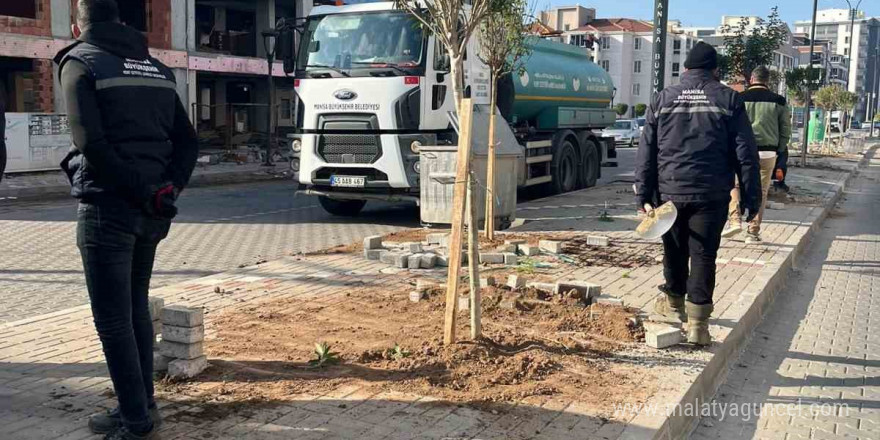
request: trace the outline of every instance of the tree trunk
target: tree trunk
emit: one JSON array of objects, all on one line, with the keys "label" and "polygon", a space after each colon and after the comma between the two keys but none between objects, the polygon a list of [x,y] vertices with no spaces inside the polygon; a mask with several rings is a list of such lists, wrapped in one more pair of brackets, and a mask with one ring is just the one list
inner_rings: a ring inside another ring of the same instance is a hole
[{"label": "tree trunk", "polygon": [[472,169],[468,179],[467,203],[468,223],[468,251],[470,303],[471,325],[471,336],[474,341],[481,337],[481,303],[479,275],[479,228],[477,220],[476,191],[475,181]]},{"label": "tree trunk", "polygon": [[491,86],[488,144],[486,192],[485,228],[486,236],[489,240],[494,240],[495,224],[495,220],[496,180],[495,176],[496,166],[496,127],[497,79],[494,69],[490,76]]},{"label": "tree trunk", "polygon": [[460,106],[463,98],[464,88],[464,67],[461,55],[457,54],[450,54],[450,74],[452,77],[452,85],[453,95],[455,102],[456,114],[460,114],[461,110]]}]

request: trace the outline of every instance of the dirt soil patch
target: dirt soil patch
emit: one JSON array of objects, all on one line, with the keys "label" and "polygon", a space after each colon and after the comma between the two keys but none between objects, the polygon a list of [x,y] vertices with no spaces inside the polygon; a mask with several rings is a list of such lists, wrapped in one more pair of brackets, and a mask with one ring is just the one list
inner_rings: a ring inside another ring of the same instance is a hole
[{"label": "dirt soil patch", "polygon": [[[326,394],[338,388],[356,385],[375,390],[404,392],[479,406],[519,401],[526,397],[554,395],[591,404],[599,414],[612,415],[612,402],[643,402],[654,392],[643,368],[613,361],[614,354],[636,345],[645,334],[633,310],[602,305],[583,306],[573,299],[563,299],[532,289],[514,293],[503,287],[484,289],[483,302],[484,339],[445,346],[441,340],[445,305],[443,289],[437,288],[419,303],[409,302],[407,289],[370,288],[353,291],[331,306],[305,305],[298,299],[274,301],[223,312],[208,324],[216,336],[205,342],[211,367],[191,382],[163,382],[158,389],[165,398],[185,398],[205,403],[278,402],[304,395]],[[338,356],[339,363],[318,368],[313,365],[315,342],[326,342]],[[462,339],[469,335],[467,311],[458,315],[458,333]]]},{"label": "dirt soil patch", "polygon": [[575,265],[581,267],[595,266],[600,267],[610,267],[631,268],[651,266],[661,264],[660,259],[656,258],[663,255],[662,245],[658,243],[652,243],[617,241],[611,241],[610,245],[606,247],[588,246],[586,237],[575,237],[567,239],[563,247],[564,254],[573,257]]}]

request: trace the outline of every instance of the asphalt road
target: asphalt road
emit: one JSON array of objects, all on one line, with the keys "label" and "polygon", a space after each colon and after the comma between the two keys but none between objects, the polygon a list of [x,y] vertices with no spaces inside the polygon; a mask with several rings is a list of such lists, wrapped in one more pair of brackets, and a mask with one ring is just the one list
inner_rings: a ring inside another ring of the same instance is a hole
[{"label": "asphalt road", "polygon": [[[261,183],[190,189],[184,192],[179,202],[180,212],[167,239],[160,245],[152,285],[158,287],[300,252],[308,252],[357,241],[366,236],[387,233],[399,228],[418,226],[418,208],[413,207],[370,202],[363,214],[353,219],[334,217],[324,212],[313,197],[294,196],[295,186],[291,181],[272,181]],[[75,222],[76,202],[70,199],[36,202],[0,201],[0,324],[15,321],[84,304],[87,300],[79,254],[75,244]],[[604,168],[600,184],[632,180],[633,149],[620,149],[619,168]]]}]

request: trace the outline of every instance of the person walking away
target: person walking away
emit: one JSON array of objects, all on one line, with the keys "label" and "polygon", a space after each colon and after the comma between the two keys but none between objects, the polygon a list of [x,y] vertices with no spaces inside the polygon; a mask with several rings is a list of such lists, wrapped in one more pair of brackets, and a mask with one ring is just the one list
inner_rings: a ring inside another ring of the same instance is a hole
[{"label": "person walking away", "polygon": [[[792,130],[790,121],[791,115],[785,98],[771,91],[768,87],[770,79],[770,70],[761,65],[753,71],[751,78],[752,85],[742,94],[759,150],[762,202],[755,218],[748,223],[745,242],[749,244],[761,242],[760,230],[768,193],[777,164],[787,153]],[[728,226],[722,234],[723,237],[730,238],[742,231],[741,218],[739,214],[739,205],[740,193],[738,183],[731,193],[731,201],[729,208]],[[784,172],[781,186],[784,185]]]},{"label": "person walking away", "polygon": [[94,322],[100,339],[119,408],[89,418],[89,429],[113,440],[154,439],[161,420],[154,399],[152,376],[152,361],[154,337],[148,307],[148,291],[157,245],[168,234],[171,220],[177,213],[175,201],[188,182],[197,160],[197,139],[184,107],[177,96],[174,76],[171,70],[149,55],[146,39],[142,33],[119,22],[119,11],[115,0],[78,0],[76,25],[72,28],[77,41],[59,52],[55,58],[66,103],[74,146],[62,164],[72,184],[71,194],[79,199],[77,231],[77,243],[81,254]]},{"label": "person walking away", "polygon": [[743,196],[741,202],[743,213],[751,219],[761,202],[757,148],[742,96],[717,81],[717,51],[710,45],[700,42],[691,51],[687,58],[680,84],[668,87],[654,97],[646,115],[646,122],[637,154],[636,169],[636,201],[644,212],[663,202],[673,202],[679,213],[670,231],[663,236],[665,284],[659,287],[664,296],[655,301],[654,312],[666,318],[687,323],[687,341],[699,345],[710,345],[711,339],[708,329],[708,320],[713,310],[716,259],[735,177],[740,177]]}]

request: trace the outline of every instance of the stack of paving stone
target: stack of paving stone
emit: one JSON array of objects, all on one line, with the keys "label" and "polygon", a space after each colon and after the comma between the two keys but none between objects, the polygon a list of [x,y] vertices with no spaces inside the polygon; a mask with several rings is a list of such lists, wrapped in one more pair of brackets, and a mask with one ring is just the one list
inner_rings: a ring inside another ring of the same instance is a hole
[{"label": "stack of paving stone", "polygon": [[164,299],[159,297],[149,297],[148,302],[149,312],[151,317],[154,339],[162,333],[161,315],[161,311],[164,307]]},{"label": "stack of paving stone", "polygon": [[[417,269],[430,269],[436,266],[446,267],[448,263],[449,233],[433,233],[427,235],[426,240],[420,243],[413,242],[407,243],[383,243],[382,236],[372,236],[364,238],[364,257],[369,260],[378,260],[390,265],[400,268]],[[539,254],[541,250],[550,251],[536,246],[530,246],[523,240],[506,240],[505,244],[494,250],[480,252],[480,262],[484,264],[499,264],[514,266],[519,263],[518,253],[528,256],[533,256]],[[555,252],[561,252],[562,242],[552,241],[541,242],[548,246],[554,246]],[[462,255],[462,264],[467,264],[467,251],[463,248]]]},{"label": "stack of paving stone", "polygon": [[168,375],[172,378],[193,378],[207,367],[207,361],[204,351],[203,343],[205,334],[204,327],[204,314],[202,308],[192,308],[180,306],[170,306],[162,309],[162,339],[160,343],[160,354],[166,358]]}]

